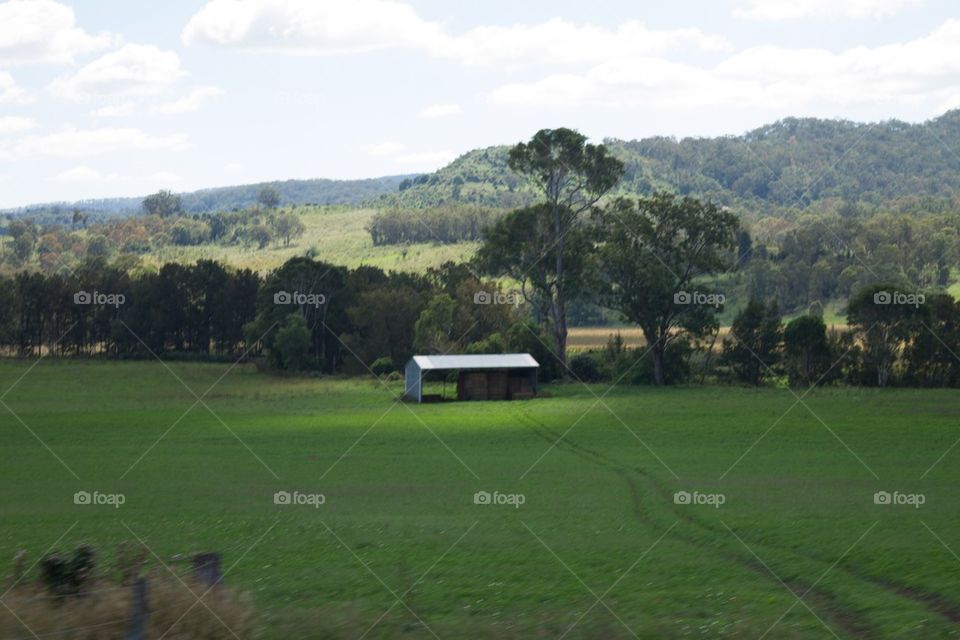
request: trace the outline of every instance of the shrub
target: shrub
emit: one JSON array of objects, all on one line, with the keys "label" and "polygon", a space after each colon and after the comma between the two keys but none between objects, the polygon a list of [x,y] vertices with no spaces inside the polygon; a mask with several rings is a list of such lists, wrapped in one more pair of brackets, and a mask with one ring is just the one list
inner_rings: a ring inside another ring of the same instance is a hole
[{"label": "shrub", "polygon": [[577,379],[583,382],[597,382],[603,379],[600,368],[594,356],[588,353],[583,353],[575,356],[570,360],[569,365],[572,375]]},{"label": "shrub", "polygon": [[289,315],[285,326],[277,332],[274,346],[279,357],[282,368],[291,371],[297,371],[306,367],[310,359],[310,352],[312,343],[310,333],[302,316],[297,313]]},{"label": "shrub", "polygon": [[370,368],[374,374],[381,377],[394,372],[395,370],[392,359],[389,357],[380,357],[373,362]]},{"label": "shrub", "polygon": [[501,354],[506,352],[506,347],[502,335],[498,333],[495,333],[482,340],[468,344],[464,351],[468,354]]},{"label": "shrub", "polygon": [[[664,384],[669,385],[686,382],[690,376],[688,357],[692,349],[688,342],[677,339],[669,342],[665,350],[664,361]],[[620,372],[617,377],[626,373],[623,380],[631,383],[650,385],[655,384],[653,359],[651,354],[644,349],[631,349],[625,363],[628,368]]]}]

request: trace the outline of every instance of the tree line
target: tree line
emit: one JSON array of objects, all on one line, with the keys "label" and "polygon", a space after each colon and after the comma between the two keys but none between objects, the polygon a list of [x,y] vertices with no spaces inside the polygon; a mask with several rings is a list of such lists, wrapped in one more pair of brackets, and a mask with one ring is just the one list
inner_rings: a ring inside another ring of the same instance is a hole
[{"label": "tree line", "polygon": [[167,264],[158,271],[133,275],[100,259],[88,260],[70,276],[24,272],[0,279],[0,350],[9,355],[122,358],[221,358],[263,357],[271,367],[281,370],[386,374],[400,369],[413,353],[532,353],[542,365],[541,376],[548,380],[568,375],[587,382],[668,383],[727,380],[756,385],[783,379],[800,386],[840,383],[869,386],[958,387],[960,379],[960,306],[949,294],[900,290],[893,283],[866,286],[849,301],[847,327],[829,330],[820,316],[802,315],[784,324],[777,303],[753,299],[738,312],[728,332],[721,331],[714,318],[723,303],[704,291],[671,297],[660,325],[648,329],[664,346],[659,364],[650,345],[629,350],[616,338],[603,350],[578,354],[567,365],[558,357],[551,331],[517,291],[504,291],[493,281],[478,277],[469,265],[448,263],[425,274],[388,273],[373,267],[346,268],[306,258],[294,258],[266,277],[203,260],[193,265]]},{"label": "tree line", "polygon": [[501,213],[501,211],[484,207],[460,204],[424,209],[397,208],[378,212],[366,227],[375,246],[425,243],[448,244],[476,241],[482,237],[483,230],[491,225]]},{"label": "tree line", "polygon": [[368,266],[351,269],[299,256],[263,277],[248,269],[235,269],[204,259],[192,265],[167,264],[156,272],[132,273],[101,258],[87,260],[68,275],[23,271],[11,277],[0,277],[0,352],[25,358],[41,356],[123,358],[137,357],[218,358],[262,357],[275,369],[363,373],[375,364],[381,373],[401,368],[414,353],[516,351],[534,352],[550,366],[547,339],[536,325],[528,321],[518,305],[497,302],[508,296],[497,283],[479,278],[465,265],[447,264],[420,275],[391,272]]}]

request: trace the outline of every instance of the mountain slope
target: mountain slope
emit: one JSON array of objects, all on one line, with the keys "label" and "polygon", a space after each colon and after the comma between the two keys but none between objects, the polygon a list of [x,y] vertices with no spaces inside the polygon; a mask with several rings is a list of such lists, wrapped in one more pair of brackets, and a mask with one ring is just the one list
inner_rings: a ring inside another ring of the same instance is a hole
[{"label": "mountain slope", "polygon": [[[612,153],[625,162],[625,177],[615,192],[622,195],[647,194],[658,188],[704,197],[738,209],[771,211],[852,201],[873,204],[897,200],[904,206],[934,204],[927,200],[952,201],[960,195],[960,109],[923,123],[912,124],[896,121],[868,124],[834,120],[788,118],[738,136],[677,139],[658,137],[634,141],[605,140]],[[404,181],[396,194],[380,196],[378,204],[420,207],[460,202],[512,208],[532,201],[535,195],[528,185],[507,167],[508,146],[471,151],[437,172]]]}]

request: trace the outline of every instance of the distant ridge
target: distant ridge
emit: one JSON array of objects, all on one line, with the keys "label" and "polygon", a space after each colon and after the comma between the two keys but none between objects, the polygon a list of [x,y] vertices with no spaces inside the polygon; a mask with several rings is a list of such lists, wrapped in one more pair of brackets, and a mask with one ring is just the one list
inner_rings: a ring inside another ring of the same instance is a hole
[{"label": "distant ridge", "polygon": [[[180,194],[187,213],[206,213],[246,207],[254,203],[258,193],[264,186],[272,186],[279,191],[282,204],[353,205],[377,198],[382,195],[396,192],[403,180],[417,178],[416,174],[355,180],[306,179],[264,182],[252,184],[211,188]],[[97,218],[102,218],[133,215],[140,211],[143,196],[39,204],[1,210],[0,213],[18,216],[55,216],[78,209]]]}]

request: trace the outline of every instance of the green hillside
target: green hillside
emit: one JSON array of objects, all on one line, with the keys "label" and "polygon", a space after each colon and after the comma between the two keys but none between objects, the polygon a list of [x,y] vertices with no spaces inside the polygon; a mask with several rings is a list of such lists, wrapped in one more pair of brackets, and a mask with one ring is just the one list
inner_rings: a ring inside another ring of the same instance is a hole
[{"label": "green hillside", "polygon": [[[658,188],[704,197],[745,212],[784,213],[798,207],[828,209],[855,202],[867,207],[895,201],[897,209],[942,209],[957,198],[960,172],[960,110],[955,110],[927,122],[915,125],[893,120],[869,124],[835,120],[789,118],[737,136],[681,139],[658,137],[632,141],[606,139],[612,153],[625,162],[626,173],[617,194],[647,194]],[[507,167],[507,145],[471,151],[437,172],[403,180],[397,193],[380,197],[376,204],[411,207],[431,207],[457,202],[509,208],[531,202],[535,194]]]}]

